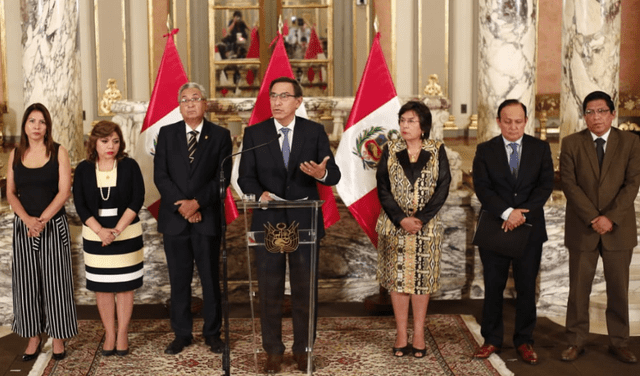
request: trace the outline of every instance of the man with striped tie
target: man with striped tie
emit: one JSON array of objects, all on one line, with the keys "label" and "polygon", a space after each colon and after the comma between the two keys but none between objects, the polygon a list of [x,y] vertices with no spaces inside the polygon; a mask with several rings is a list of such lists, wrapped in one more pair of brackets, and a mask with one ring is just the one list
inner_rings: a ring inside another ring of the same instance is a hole
[{"label": "man with striped tie", "polygon": [[[164,351],[168,354],[176,354],[192,343],[191,285],[195,262],[202,285],[204,322],[203,335],[206,343],[214,353],[222,353],[223,343],[220,338],[221,320],[221,296],[219,282],[219,258],[221,223],[219,189],[220,164],[225,157],[231,154],[232,146],[229,131],[204,119],[206,104],[205,90],[201,85],[191,82],[183,85],[179,90],[178,99],[183,120],[164,127],[159,132],[154,162],[154,181],[161,195],[161,201],[158,217],[158,231],[162,233],[169,272],[171,291],[171,324],[176,337]],[[226,182],[230,180],[231,158],[224,167]]]}]

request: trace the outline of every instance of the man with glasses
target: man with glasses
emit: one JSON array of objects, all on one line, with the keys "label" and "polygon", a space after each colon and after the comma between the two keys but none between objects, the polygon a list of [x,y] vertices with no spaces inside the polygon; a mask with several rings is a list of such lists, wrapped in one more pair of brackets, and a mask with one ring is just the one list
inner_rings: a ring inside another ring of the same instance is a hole
[{"label": "man with glasses", "polygon": [[567,198],[565,230],[565,245],[569,251],[569,266],[570,288],[567,306],[566,325],[569,347],[562,352],[561,360],[572,361],[583,353],[589,331],[589,298],[598,260],[602,256],[607,295],[606,319],[610,342],[609,352],[622,362],[637,363],[636,356],[628,350],[629,331],[628,293],[630,264],[634,248],[637,244],[636,214],[633,206],[640,184],[640,142],[635,134],[612,128],[612,123],[616,116],[613,101],[609,95],[599,90],[588,94],[583,103],[583,112],[587,129],[565,137],[562,142],[560,164],[562,188]]},{"label": "man with glasses", "polygon": [[[288,200],[319,200],[318,183],[331,186],[337,184],[341,176],[331,151],[329,141],[323,126],[307,119],[295,116],[296,109],[303,104],[302,89],[296,80],[281,76],[270,83],[270,106],[273,117],[263,122],[246,128],[243,140],[245,150],[272,140],[268,145],[244,153],[241,158],[238,183],[245,194],[253,194],[262,201],[270,201],[277,197]],[[267,354],[266,373],[279,373],[285,348],[282,339],[282,323],[286,262],[289,263],[294,340],[292,350],[298,369],[307,371],[307,349],[309,337],[309,319],[311,251],[310,245],[301,245],[291,253],[271,253],[264,247],[256,247],[255,253],[260,304],[263,347]],[[288,228],[296,221],[300,229],[311,228],[310,209],[270,210],[253,210],[252,231],[264,231],[267,223],[275,227],[283,223]],[[319,212],[317,241],[324,235],[323,217]],[[315,298],[317,302],[317,282]]]},{"label": "man with glasses", "polygon": [[[176,337],[165,350],[166,354],[177,354],[192,343],[191,285],[195,262],[202,285],[203,303],[202,315],[204,319],[203,334],[206,343],[214,353],[222,353],[223,343],[220,338],[221,320],[221,296],[219,282],[219,258],[221,221],[219,192],[220,162],[233,151],[229,131],[205,119],[206,100],[204,87],[196,83],[186,83],[179,90],[178,99],[183,120],[173,124],[162,127],[159,133],[154,161],[154,182],[161,196],[158,220],[158,231],[162,232],[171,288],[171,324]],[[224,167],[227,183],[231,173],[231,159]]]}]

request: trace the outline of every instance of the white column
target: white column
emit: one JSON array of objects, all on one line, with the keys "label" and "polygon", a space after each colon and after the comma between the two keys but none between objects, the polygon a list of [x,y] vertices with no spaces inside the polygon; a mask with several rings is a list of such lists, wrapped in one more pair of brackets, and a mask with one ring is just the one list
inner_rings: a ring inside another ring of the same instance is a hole
[{"label": "white column", "polygon": [[589,93],[598,90],[608,93],[616,103],[618,98],[620,59],[620,40],[621,0],[564,0],[562,35],[562,72],[560,110],[560,138],[569,135],[586,127],[582,115],[582,102]]},{"label": "white column", "polygon": [[506,99],[517,99],[527,106],[529,120],[525,128],[525,133],[532,135],[535,130],[534,121],[536,65],[536,48],[537,0],[479,0],[479,7],[478,110],[478,126],[477,141],[483,142],[501,133],[495,120],[499,104]]},{"label": "white column", "polygon": [[78,33],[78,0],[21,0],[22,22],[22,58],[24,89],[23,95],[25,107],[35,102],[40,102],[48,108],[53,122],[53,139],[68,149],[72,163],[84,160],[81,88],[81,78]]}]

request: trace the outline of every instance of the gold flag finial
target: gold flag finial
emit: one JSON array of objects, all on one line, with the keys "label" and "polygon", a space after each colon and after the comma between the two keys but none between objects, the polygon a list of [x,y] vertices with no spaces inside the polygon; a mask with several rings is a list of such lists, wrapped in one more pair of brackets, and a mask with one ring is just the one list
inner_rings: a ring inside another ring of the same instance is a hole
[{"label": "gold flag finial", "polygon": [[166,24],[168,32],[170,33],[172,30],[171,23],[171,19],[169,14],[167,14],[167,20]]},{"label": "gold flag finial", "polygon": [[283,25],[282,16],[283,15],[279,15],[278,26],[278,33],[281,34],[282,34]]},{"label": "gold flag finial", "polygon": [[378,16],[376,15],[374,19],[374,24],[373,24],[375,32],[378,33],[379,25]]}]

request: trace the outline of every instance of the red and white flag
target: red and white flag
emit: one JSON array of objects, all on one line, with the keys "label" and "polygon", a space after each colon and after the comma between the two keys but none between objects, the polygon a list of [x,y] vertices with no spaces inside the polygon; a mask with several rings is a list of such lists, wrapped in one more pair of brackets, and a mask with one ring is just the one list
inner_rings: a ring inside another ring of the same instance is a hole
[{"label": "red and white flag", "polygon": [[[276,43],[272,56],[266,70],[248,125],[249,126],[262,122],[272,117],[269,95],[269,88],[271,81],[277,78],[285,76],[290,78],[294,78],[293,72],[287,55],[282,34],[278,35],[272,44]],[[320,199],[326,201],[322,206],[325,228],[329,227],[338,221],[340,217],[334,195],[331,187],[318,183],[318,188]],[[239,164],[240,158],[236,157],[234,161],[233,175],[231,180],[234,188],[241,197],[243,193],[237,183]],[[305,106],[300,106],[296,112],[297,116],[308,118]]]},{"label": "red and white flag", "polygon": [[[167,39],[165,48],[160,65],[147,111],[135,149],[135,158],[144,173],[145,192],[145,199],[144,204],[157,220],[160,201],[160,195],[153,180],[153,166],[158,134],[161,127],[180,121],[182,117],[179,109],[178,90],[184,84],[189,82],[175,45],[173,37],[179,30],[174,28],[169,34],[164,35]],[[227,223],[232,221],[239,215],[230,191],[228,189],[225,208]]]},{"label": "red and white flag", "polygon": [[377,234],[374,228],[381,209],[377,193],[376,168],[385,143],[391,138],[399,137],[398,113],[401,106],[380,45],[380,33],[376,34],[349,117],[336,154],[336,161],[342,173],[342,177],[336,188],[342,200],[375,246],[377,247]]}]

